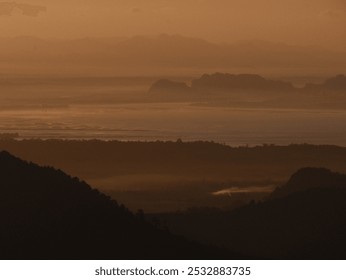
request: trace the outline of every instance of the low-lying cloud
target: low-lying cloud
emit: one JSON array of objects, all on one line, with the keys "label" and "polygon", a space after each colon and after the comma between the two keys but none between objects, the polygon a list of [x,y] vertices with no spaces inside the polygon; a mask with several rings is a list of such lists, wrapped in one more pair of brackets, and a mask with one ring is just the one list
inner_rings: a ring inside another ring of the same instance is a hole
[{"label": "low-lying cloud", "polygon": [[234,194],[241,194],[260,193],[269,193],[273,192],[276,187],[276,185],[270,185],[266,186],[254,186],[236,187],[232,187],[218,191],[212,193],[212,195],[226,195],[230,196]]}]

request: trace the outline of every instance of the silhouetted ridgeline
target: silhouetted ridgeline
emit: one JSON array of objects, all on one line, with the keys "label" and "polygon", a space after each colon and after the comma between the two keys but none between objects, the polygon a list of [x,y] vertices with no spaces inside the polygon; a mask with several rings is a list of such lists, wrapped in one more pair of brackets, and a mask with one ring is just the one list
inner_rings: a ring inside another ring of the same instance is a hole
[{"label": "silhouetted ridgeline", "polygon": [[344,174],[336,173],[324,168],[304,168],[294,173],[287,183],[279,187],[271,194],[271,198],[277,198],[289,195],[296,192],[303,191],[310,189],[317,188],[325,188],[342,187],[346,187],[346,175]]},{"label": "silhouetted ridgeline", "polygon": [[258,75],[248,74],[242,74],[236,75],[219,73],[215,73],[210,75],[206,74],[199,78],[192,81],[192,88],[198,90],[220,90],[224,91],[235,90],[244,90],[267,91],[291,91],[295,89],[292,84],[288,82],[279,81],[271,80],[266,79]]},{"label": "silhouetted ridgeline", "polygon": [[283,92],[293,92],[298,91],[302,93],[306,91],[314,91],[318,92],[323,90],[326,91],[346,91],[346,76],[340,74],[334,77],[328,79],[322,84],[307,84],[302,88],[295,87],[292,83],[279,80],[275,80],[267,79],[259,75],[251,74],[240,74],[218,73],[212,74],[203,74],[200,78],[192,80],[190,88],[186,83],[165,80],[159,80],[152,85],[149,92],[162,93],[189,93],[193,92],[198,93],[218,91],[226,92],[239,91],[272,92],[274,91],[278,93]]},{"label": "silhouetted ridgeline", "polygon": [[155,259],[218,258],[230,258],[239,256],[196,244],[174,236],[165,231],[161,231],[145,221],[139,216],[135,216],[122,206],[78,179],[70,177],[61,171],[48,167],[41,167],[35,164],[23,161],[5,152],[0,152],[0,214],[1,226],[0,237],[2,241],[0,245],[0,259]]},{"label": "silhouetted ridgeline", "polygon": [[161,79],[161,80],[156,81],[151,87],[149,90],[150,93],[158,93],[168,91],[168,92],[173,94],[176,93],[189,93],[191,92],[191,88],[186,85],[185,83],[181,82],[176,82],[165,79]]},{"label": "silhouetted ridgeline", "polygon": [[297,87],[289,82],[278,80],[266,79],[261,76],[252,74],[239,74],[215,73],[213,74],[205,74],[199,78],[192,80],[190,87],[185,83],[166,80],[160,80],[154,83],[150,88],[148,98],[154,101],[188,101],[207,106],[221,106],[254,108],[293,108],[346,109],[346,77],[343,75],[339,75],[326,80],[324,84],[307,84],[303,87]]},{"label": "silhouetted ridgeline", "polygon": [[68,173],[83,179],[98,178],[106,176],[145,174],[168,174],[186,176],[196,176],[202,178],[236,178],[240,179],[247,178],[271,178],[277,180],[284,180],[296,170],[308,166],[323,167],[346,173],[346,148],[334,146],[296,145],[282,146],[266,145],[254,147],[232,147],[211,142],[131,142],[91,140],[87,141],[37,140],[9,141],[2,140],[0,144],[0,149],[6,150],[19,157],[43,165],[47,165],[62,169]]},{"label": "silhouetted ridgeline", "polygon": [[198,92],[196,92],[184,82],[177,82],[166,79],[160,79],[153,84],[148,91],[149,95],[147,97],[153,101],[178,101],[178,102],[194,100],[198,100],[200,96],[199,96]]},{"label": "silhouetted ridgeline", "polygon": [[197,93],[201,94],[207,92],[219,91],[223,92],[242,91],[249,91],[270,92],[274,91],[281,92],[293,91],[297,89],[290,83],[278,80],[268,80],[258,75],[250,74],[242,74],[236,75],[224,73],[216,73],[212,74],[205,74],[199,78],[192,80],[191,87],[184,83],[167,80],[160,80],[154,83],[149,90],[150,93],[174,94],[178,93],[185,94]]},{"label": "silhouetted ridgeline", "polygon": [[[155,215],[155,217],[165,221],[166,225],[174,232],[205,243],[219,245],[261,258],[298,259],[346,259],[346,194],[345,175],[337,174],[324,169],[305,168],[299,171],[291,177],[285,188],[290,189],[285,196],[274,198],[264,202],[252,203],[247,206],[229,212],[221,211],[178,213]],[[321,179],[321,185],[317,181]]]},{"label": "silhouetted ridgeline", "polygon": [[344,75],[338,75],[336,76],[328,79],[322,84],[307,84],[305,88],[306,90],[313,91],[341,91],[346,93],[346,76]]},{"label": "silhouetted ridgeline", "polygon": [[[202,206],[226,208],[238,205],[239,196],[215,196],[210,194],[233,186],[242,187],[260,187],[280,185],[296,170],[307,166],[318,167],[322,166],[339,172],[346,173],[346,147],[332,146],[296,145],[282,146],[266,145],[255,147],[232,147],[210,142],[130,142],[108,141],[84,141],[40,140],[8,141],[2,140],[0,144],[0,149],[6,150],[19,157],[39,164],[59,168],[72,175],[82,179],[133,210],[143,209],[147,212],[168,212]],[[241,200],[249,200],[242,195]]]}]

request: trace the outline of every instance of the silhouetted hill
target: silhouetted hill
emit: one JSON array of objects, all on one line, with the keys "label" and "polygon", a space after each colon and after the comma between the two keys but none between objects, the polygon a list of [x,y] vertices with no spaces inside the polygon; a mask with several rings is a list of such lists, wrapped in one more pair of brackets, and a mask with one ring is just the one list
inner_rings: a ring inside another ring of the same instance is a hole
[{"label": "silhouetted hill", "polygon": [[41,167],[35,164],[23,161],[5,152],[0,152],[0,214],[1,226],[0,237],[2,241],[0,245],[0,258],[5,259],[148,259],[177,258],[181,259],[192,258],[229,258],[233,256],[215,249],[204,247],[174,236],[165,231],[161,231],[148,223],[140,216],[135,216],[122,206],[78,179],[70,177],[61,171],[48,167]]},{"label": "silhouetted hill", "polygon": [[149,93],[153,93],[169,96],[187,96],[188,94],[193,95],[194,98],[199,98],[208,97],[202,93],[229,92],[243,91],[260,92],[273,92],[280,93],[289,91],[291,92],[295,90],[294,86],[290,83],[281,81],[269,80],[258,75],[248,74],[242,74],[236,75],[225,73],[216,73],[212,74],[205,74],[199,78],[192,81],[191,87],[184,83],[180,82],[176,82],[164,79],[156,81],[149,89]]},{"label": "silhouetted hill", "polygon": [[305,90],[314,91],[342,91],[346,92],[346,76],[341,74],[334,77],[328,79],[322,84],[307,84],[305,88]]},{"label": "silhouetted hill", "polygon": [[[344,237],[346,233],[346,188],[330,187],[332,188],[316,188],[293,194],[283,198],[248,206],[231,214],[229,228],[234,230],[229,230],[230,235],[227,237],[231,240],[235,240],[244,245],[243,253],[247,252],[266,257],[305,259],[345,259],[346,255],[346,242]],[[234,249],[239,246],[233,246]]]},{"label": "silhouetted hill", "polygon": [[241,74],[237,75],[218,73],[208,75],[210,74],[206,74],[200,78],[192,81],[192,89],[204,90],[213,89],[225,91],[234,90],[246,90],[269,91],[285,91],[294,90],[293,85],[287,82],[280,81],[268,80],[258,75],[248,74]]},{"label": "silhouetted hill", "polygon": [[346,187],[346,175],[344,174],[336,173],[324,168],[304,168],[299,170],[294,174],[292,176],[286,184],[278,188],[271,194],[271,198],[276,198],[286,196],[293,193],[307,190],[313,188],[319,188]]},{"label": "silhouetted hill", "polygon": [[191,88],[189,87],[184,83],[180,82],[176,82],[165,79],[162,79],[157,81],[153,84],[149,90],[149,93],[168,94],[177,94],[175,93],[182,94],[191,93]]},{"label": "silhouetted hill", "polygon": [[[346,188],[343,184],[339,186],[335,183],[342,177],[342,181],[345,175],[337,175],[324,169],[310,169],[296,173],[290,181],[291,183],[297,180],[301,183],[309,184],[305,179],[310,178],[314,184],[320,178],[325,181],[329,177],[332,182],[323,181],[322,185],[289,194],[283,197],[257,203],[251,203],[246,206],[230,211],[191,213],[177,213],[156,215],[156,217],[165,221],[169,229],[176,233],[208,244],[223,245],[224,247],[261,258],[276,259],[346,259],[346,253],[346,205]],[[330,187],[323,187],[325,183]],[[302,181],[299,177],[305,178]]]},{"label": "silhouetted hill", "polygon": [[[306,84],[304,88],[294,86],[291,82],[287,82],[278,80],[267,79],[259,75],[251,74],[241,74],[216,73],[212,74],[204,74],[199,78],[192,80],[191,87],[184,83],[175,82],[167,80],[160,80],[154,83],[150,88],[149,93],[157,93],[152,101],[157,101],[161,97],[175,97],[174,101],[184,101],[182,98],[186,100],[195,102],[199,105],[209,106],[257,108],[299,108],[340,109],[345,108],[346,104],[345,95],[339,93],[346,92],[346,78],[343,74],[327,80],[322,84]],[[173,101],[166,98],[165,101]]]},{"label": "silhouetted hill", "polygon": [[326,81],[324,85],[325,88],[331,90],[341,90],[345,91],[346,89],[346,76],[344,75],[338,75],[338,76],[331,78]]}]

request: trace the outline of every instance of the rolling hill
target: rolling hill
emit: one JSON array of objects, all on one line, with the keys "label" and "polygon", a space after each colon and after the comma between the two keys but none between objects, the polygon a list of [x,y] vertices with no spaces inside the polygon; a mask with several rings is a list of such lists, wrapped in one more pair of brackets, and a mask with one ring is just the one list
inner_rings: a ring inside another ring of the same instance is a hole
[{"label": "rolling hill", "polygon": [[221,245],[227,248],[260,258],[269,259],[346,259],[346,242],[344,237],[346,233],[346,194],[345,175],[337,174],[324,169],[305,168],[294,174],[285,186],[286,195],[260,202],[253,202],[246,206],[238,208],[232,211],[209,211],[163,214],[154,216],[165,221],[167,226],[175,233],[208,244]]},{"label": "rolling hill", "polygon": [[72,178],[61,171],[48,167],[41,167],[30,162],[23,161],[4,151],[0,153],[0,214],[1,226],[0,237],[3,241],[0,246],[0,259],[160,259],[239,258],[238,254],[231,254],[226,251],[200,245],[175,236],[164,230],[160,230],[144,220],[142,215],[134,215],[123,206],[119,205],[113,200],[76,178]]}]

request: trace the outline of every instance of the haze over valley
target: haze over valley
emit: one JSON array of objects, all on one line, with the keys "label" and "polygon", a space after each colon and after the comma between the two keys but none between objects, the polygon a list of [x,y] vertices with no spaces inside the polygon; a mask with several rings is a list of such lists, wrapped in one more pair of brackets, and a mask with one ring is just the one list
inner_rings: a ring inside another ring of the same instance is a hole
[{"label": "haze over valley", "polygon": [[194,0],[176,1],[154,0],[80,1],[33,0],[29,3],[0,1],[0,207],[3,226],[0,235],[8,243],[0,245],[0,258],[23,259],[96,259],[242,259],[344,259],[346,250],[345,196],[346,178],[346,71],[345,2],[338,0],[297,1],[251,0]]}]

